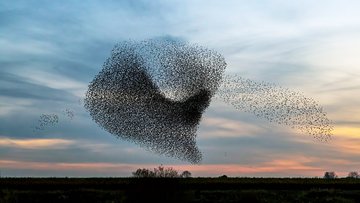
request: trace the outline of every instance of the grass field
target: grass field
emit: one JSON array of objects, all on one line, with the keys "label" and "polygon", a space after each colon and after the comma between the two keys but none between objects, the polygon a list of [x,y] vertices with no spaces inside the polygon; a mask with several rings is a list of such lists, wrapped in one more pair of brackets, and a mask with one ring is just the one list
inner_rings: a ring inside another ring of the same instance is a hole
[{"label": "grass field", "polygon": [[99,202],[103,203],[132,202],[221,202],[227,203],[236,202],[360,202],[360,179],[336,179],[332,180],[309,178],[174,178],[170,179],[158,178],[149,179],[139,178],[0,178],[0,203],[26,202],[46,202],[50,203],[65,202]]}]

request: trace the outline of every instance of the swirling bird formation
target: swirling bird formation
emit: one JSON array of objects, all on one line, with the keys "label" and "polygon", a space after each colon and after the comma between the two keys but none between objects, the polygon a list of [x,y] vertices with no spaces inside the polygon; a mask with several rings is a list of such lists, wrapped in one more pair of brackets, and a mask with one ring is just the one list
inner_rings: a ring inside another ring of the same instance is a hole
[{"label": "swirling bird formation", "polygon": [[139,42],[128,41],[116,45],[112,52],[111,57],[105,62],[101,71],[90,84],[84,102],[87,109],[95,122],[109,132],[123,139],[131,141],[152,151],[196,163],[201,160],[201,154],[196,145],[196,133],[202,113],[207,107],[220,84],[226,65],[224,58],[218,53],[200,46],[196,46],[170,39],[153,39]]},{"label": "swirling bird formation", "polygon": [[208,106],[212,98],[215,94],[238,109],[247,111],[268,120],[298,128],[309,134],[326,139],[330,136],[331,125],[321,107],[313,100],[287,89],[264,83],[259,83],[236,76],[224,76],[226,65],[224,57],[215,51],[206,48],[170,38],[157,38],[138,42],[132,41],[127,41],[117,44],[112,51],[111,55],[105,62],[102,68],[89,85],[84,101],[84,105],[96,123],[110,133],[125,140],[133,142],[151,151],[194,163],[201,162],[202,156],[196,145],[196,134],[202,114]]}]

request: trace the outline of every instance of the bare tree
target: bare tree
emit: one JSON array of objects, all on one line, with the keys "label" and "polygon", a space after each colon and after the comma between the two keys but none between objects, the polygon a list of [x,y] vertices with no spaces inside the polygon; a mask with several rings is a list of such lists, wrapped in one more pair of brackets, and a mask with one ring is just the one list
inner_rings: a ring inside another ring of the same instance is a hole
[{"label": "bare tree", "polygon": [[186,170],[187,171],[183,171],[180,176],[180,177],[185,178],[190,178],[192,174],[190,173],[192,172],[190,172]]},{"label": "bare tree", "polygon": [[351,178],[360,178],[360,176],[358,172],[352,171],[354,172],[349,172],[348,176],[346,177]]},{"label": "bare tree", "polygon": [[162,165],[157,168],[154,168],[154,171],[155,177],[161,177],[159,178],[165,177],[165,171],[163,166]]},{"label": "bare tree", "polygon": [[144,169],[138,169],[134,172],[132,173],[133,175],[133,177],[144,178],[175,178],[179,177],[178,172],[174,169],[172,167],[166,168],[161,165],[157,168],[154,168],[153,172],[152,170],[143,168]]},{"label": "bare tree", "polygon": [[166,178],[174,178],[178,177],[178,172],[171,167],[167,168],[166,168],[161,165],[161,166],[157,167],[159,168],[154,168],[155,177]]},{"label": "bare tree", "polygon": [[336,179],[338,177],[335,172],[325,172],[324,175],[324,179]]},{"label": "bare tree", "polygon": [[133,177],[142,178],[151,178],[155,177],[155,173],[152,171],[148,169],[142,168],[144,169],[138,169],[134,172],[132,173],[133,175]]}]

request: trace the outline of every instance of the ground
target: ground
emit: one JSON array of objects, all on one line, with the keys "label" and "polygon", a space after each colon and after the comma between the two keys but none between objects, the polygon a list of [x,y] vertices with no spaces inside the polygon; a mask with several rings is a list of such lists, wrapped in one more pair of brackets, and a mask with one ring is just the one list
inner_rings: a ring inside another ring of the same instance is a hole
[{"label": "ground", "polygon": [[174,178],[170,179],[156,178],[149,179],[139,178],[0,178],[0,203],[27,202],[97,202],[101,203],[134,202],[220,202],[228,203],[235,202],[346,202],[360,202],[360,179],[346,179],[348,178],[330,180],[311,178]]}]

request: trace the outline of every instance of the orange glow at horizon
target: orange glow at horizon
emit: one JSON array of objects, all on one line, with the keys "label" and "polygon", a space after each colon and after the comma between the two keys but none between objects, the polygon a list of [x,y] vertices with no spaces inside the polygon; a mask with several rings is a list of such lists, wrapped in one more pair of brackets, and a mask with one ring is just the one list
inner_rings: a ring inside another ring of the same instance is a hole
[{"label": "orange glow at horizon", "polygon": [[[187,170],[194,174],[196,176],[217,176],[225,174],[229,176],[239,177],[242,176],[261,174],[267,173],[302,174],[312,176],[320,175],[324,170],[321,168],[308,166],[301,161],[287,160],[277,160],[273,161],[270,161],[266,163],[252,166],[248,165],[234,164],[213,164],[191,165],[170,165],[164,167],[172,167],[180,172]],[[131,176],[131,172],[139,168],[145,168],[152,169],[159,166],[155,164],[134,164],[112,163],[102,162],[96,163],[92,162],[76,163],[62,163],[34,162],[26,161],[4,160],[0,160],[0,164],[3,169],[29,169],[43,171],[75,171],[98,172],[106,172],[115,173],[124,172]]]},{"label": "orange glow at horizon", "polygon": [[335,127],[333,131],[333,134],[336,136],[346,137],[353,138],[360,138],[360,128],[356,127]]}]

